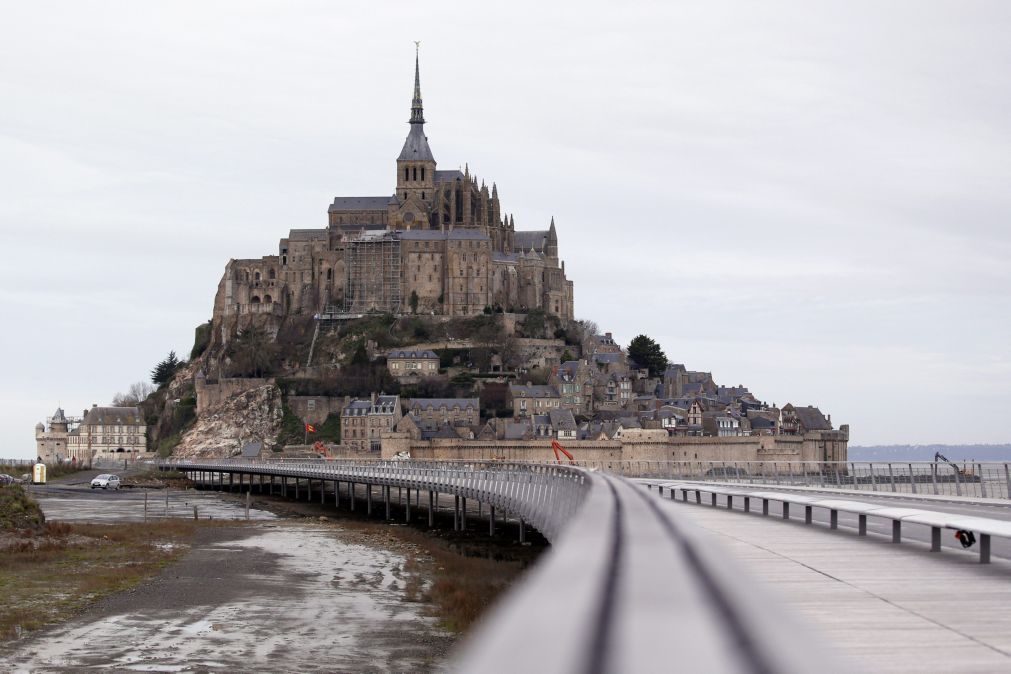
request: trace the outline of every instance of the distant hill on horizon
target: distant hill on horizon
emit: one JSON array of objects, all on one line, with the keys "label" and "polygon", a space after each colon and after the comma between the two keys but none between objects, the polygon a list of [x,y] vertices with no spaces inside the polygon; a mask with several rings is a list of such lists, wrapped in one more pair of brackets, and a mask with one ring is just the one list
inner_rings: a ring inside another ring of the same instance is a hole
[{"label": "distant hill on horizon", "polygon": [[933,461],[936,451],[953,461],[1011,461],[1011,444],[977,444],[957,445],[931,444],[929,445],[896,445],[850,446],[848,450],[848,458],[852,461]]}]

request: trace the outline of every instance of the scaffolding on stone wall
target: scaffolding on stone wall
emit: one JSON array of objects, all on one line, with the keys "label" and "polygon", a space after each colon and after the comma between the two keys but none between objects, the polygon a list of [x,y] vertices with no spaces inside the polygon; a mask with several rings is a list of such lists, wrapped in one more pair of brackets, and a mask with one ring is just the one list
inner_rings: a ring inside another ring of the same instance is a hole
[{"label": "scaffolding on stone wall", "polygon": [[348,241],[345,250],[346,278],[343,314],[364,314],[372,312],[399,314],[401,310],[402,301],[401,292],[402,284],[400,239],[392,232],[363,232],[359,238]]}]

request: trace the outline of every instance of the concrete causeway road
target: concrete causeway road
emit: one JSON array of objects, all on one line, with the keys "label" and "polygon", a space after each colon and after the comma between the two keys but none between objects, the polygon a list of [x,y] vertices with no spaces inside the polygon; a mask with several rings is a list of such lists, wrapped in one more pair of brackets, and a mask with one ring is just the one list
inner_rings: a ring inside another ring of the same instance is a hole
[{"label": "concrete causeway road", "polygon": [[[930,554],[927,535],[919,542],[890,543],[890,529],[879,531],[870,526],[868,538],[857,537],[855,519],[849,528],[840,516],[840,530],[832,531],[826,526],[805,526],[802,518],[784,521],[772,507],[768,518],[754,511],[747,513],[663,498],[666,507],[675,509],[677,516],[713,533],[732,555],[748,566],[751,572],[825,635],[829,643],[859,668],[871,672],[903,672],[990,673],[1011,670],[1011,563],[995,546],[993,564],[980,566],[975,549],[964,553],[961,546]],[[926,504],[921,501],[880,499],[887,504],[952,511],[956,507],[969,513],[1006,517],[1011,513],[1005,506],[974,506],[970,504]],[[903,528],[904,541],[914,537],[912,525]],[[875,500],[869,497],[844,497],[866,501]]]}]

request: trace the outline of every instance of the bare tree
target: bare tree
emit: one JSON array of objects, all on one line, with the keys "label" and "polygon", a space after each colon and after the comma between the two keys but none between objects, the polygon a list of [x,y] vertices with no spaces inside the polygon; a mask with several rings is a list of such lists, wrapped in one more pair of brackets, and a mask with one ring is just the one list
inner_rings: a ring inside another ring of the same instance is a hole
[{"label": "bare tree", "polygon": [[593,351],[593,339],[599,332],[599,327],[593,320],[585,319],[577,320],[575,325],[579,326],[580,336],[580,345],[584,359]]},{"label": "bare tree", "polygon": [[119,407],[132,407],[137,405],[148,397],[155,389],[151,384],[141,381],[131,385],[126,393],[118,393],[113,397],[112,406]]}]

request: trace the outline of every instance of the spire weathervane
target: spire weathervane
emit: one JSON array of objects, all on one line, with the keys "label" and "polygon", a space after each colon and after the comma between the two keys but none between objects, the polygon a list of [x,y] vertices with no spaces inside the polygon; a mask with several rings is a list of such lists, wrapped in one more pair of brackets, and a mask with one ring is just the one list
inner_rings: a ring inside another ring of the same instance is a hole
[{"label": "spire weathervane", "polygon": [[416,46],[416,64],[414,94],[412,102],[410,124],[424,124],[422,100],[420,86],[420,70],[419,63],[420,41],[414,41]]}]

